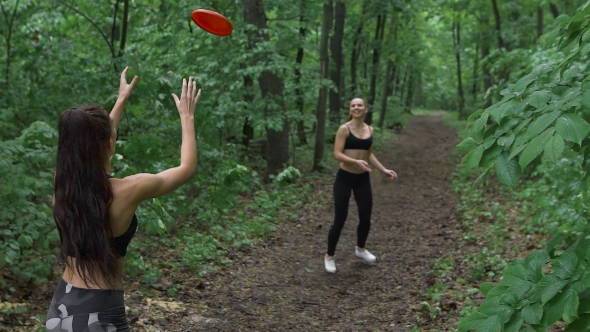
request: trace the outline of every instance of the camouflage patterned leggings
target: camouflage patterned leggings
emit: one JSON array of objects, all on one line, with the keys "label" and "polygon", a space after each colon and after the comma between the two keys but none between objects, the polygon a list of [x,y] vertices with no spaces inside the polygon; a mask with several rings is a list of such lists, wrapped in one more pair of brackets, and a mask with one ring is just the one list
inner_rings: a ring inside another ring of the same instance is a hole
[{"label": "camouflage patterned leggings", "polygon": [[58,284],[48,311],[46,322],[46,326],[47,332],[130,332],[130,330],[125,313],[124,298],[124,294],[123,290],[110,290],[78,288],[68,283],[62,278]]}]

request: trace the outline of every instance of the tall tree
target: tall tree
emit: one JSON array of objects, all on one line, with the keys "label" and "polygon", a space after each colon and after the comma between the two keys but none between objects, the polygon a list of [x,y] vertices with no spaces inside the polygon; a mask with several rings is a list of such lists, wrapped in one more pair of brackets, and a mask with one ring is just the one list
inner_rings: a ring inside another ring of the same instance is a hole
[{"label": "tall tree", "polygon": [[361,18],[358,23],[355,29],[351,53],[350,68],[350,93],[351,97],[354,97],[357,91],[357,66],[360,55],[362,42],[362,35],[363,29],[365,22],[364,18],[365,10],[367,4],[367,0],[363,0],[362,7]]},{"label": "tall tree", "polygon": [[306,0],[301,0],[300,5],[299,34],[299,45],[296,56],[295,75],[295,81],[296,87],[295,91],[296,105],[302,118],[297,123],[297,133],[299,144],[307,145],[307,141],[303,117],[304,115],[304,93],[301,87],[301,68],[304,56],[304,45],[307,27],[307,23]]},{"label": "tall tree", "polygon": [[386,18],[385,14],[380,14],[377,18],[377,24],[375,32],[374,44],[373,51],[373,58],[371,72],[370,92],[369,97],[369,109],[367,113],[365,118],[365,122],[370,125],[372,124],[372,110],[375,102],[376,94],[376,87],[378,71],[380,59],[381,47],[383,38],[385,22]]},{"label": "tall tree", "polygon": [[[264,109],[264,115],[267,122],[266,129],[267,146],[266,151],[267,169],[265,181],[270,182],[270,174],[276,174],[280,169],[289,159],[289,127],[286,115],[286,105],[284,99],[284,84],[282,79],[277,74],[265,68],[257,79],[262,93],[262,97],[266,99],[266,105]],[[269,37],[266,33],[267,28],[265,9],[262,0],[243,0],[243,7],[244,23],[253,25],[255,28],[248,33],[249,48],[253,50],[257,48],[259,43],[270,41]],[[270,54],[263,53],[257,56],[259,60],[265,59],[270,59]],[[281,124],[277,127],[268,125],[269,122],[277,121]]]},{"label": "tall tree", "polygon": [[340,112],[343,98],[342,83],[343,52],[342,47],[342,43],[344,35],[345,18],[346,14],[346,8],[345,3],[341,0],[335,2],[335,8],[334,12],[335,16],[334,25],[334,33],[330,40],[330,44],[331,56],[333,65],[330,68],[330,76],[331,80],[336,87],[336,89],[330,89],[329,96],[329,101],[330,119],[331,123],[337,123],[340,119]]},{"label": "tall tree", "polygon": [[327,76],[327,72],[329,60],[328,53],[328,37],[330,32],[332,21],[332,1],[326,1],[323,6],[323,16],[321,32],[320,47],[320,76],[321,80],[319,94],[318,103],[316,111],[317,126],[316,133],[316,137],[314,153],[314,160],[312,169],[319,172],[322,168],[321,163],[324,157],[325,147],[326,108],[327,94],[327,88],[323,81]]},{"label": "tall tree", "polygon": [[452,26],[452,30],[454,50],[457,66],[457,89],[459,100],[458,110],[460,119],[464,119],[468,117],[464,112],[465,99],[464,94],[462,82],[461,64],[461,60],[460,25],[460,21],[459,14],[454,10],[454,16]]},{"label": "tall tree", "polygon": [[[387,59],[387,67],[383,86],[380,113],[378,123],[378,127],[383,128],[385,116],[386,114],[388,97],[389,97],[392,84],[392,75],[395,68],[395,64],[392,59],[392,54]],[[390,33],[394,40],[396,40],[397,34],[397,22],[395,13],[392,17],[392,21],[390,25]]]}]

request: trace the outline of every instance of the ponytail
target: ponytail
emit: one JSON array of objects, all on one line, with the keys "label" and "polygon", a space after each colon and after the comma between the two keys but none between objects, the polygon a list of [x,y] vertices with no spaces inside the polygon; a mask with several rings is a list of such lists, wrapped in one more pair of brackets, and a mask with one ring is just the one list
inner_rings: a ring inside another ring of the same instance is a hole
[{"label": "ponytail", "polygon": [[[68,267],[77,271],[86,285],[90,282],[98,284],[101,277],[110,286],[114,285],[120,273],[113,245],[113,235],[109,220],[109,206],[113,198],[111,185],[104,167],[108,157],[108,147],[113,131],[110,117],[102,107],[92,105],[74,109],[68,109],[61,115],[58,125],[59,140],[56,161],[56,170],[54,188],[55,202],[53,208],[53,216],[59,232],[61,243],[60,261],[65,262]],[[74,264],[66,258],[72,255],[76,259]]]}]

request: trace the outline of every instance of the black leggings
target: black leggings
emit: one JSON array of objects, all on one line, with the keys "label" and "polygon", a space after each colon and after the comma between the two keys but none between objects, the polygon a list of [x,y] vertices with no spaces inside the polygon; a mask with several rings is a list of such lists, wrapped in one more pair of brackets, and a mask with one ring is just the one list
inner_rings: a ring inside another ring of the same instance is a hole
[{"label": "black leggings", "polygon": [[353,190],[359,213],[359,223],[357,229],[357,247],[364,248],[370,228],[370,222],[372,210],[372,193],[369,173],[365,172],[360,174],[356,174],[348,172],[340,168],[337,173],[333,188],[335,205],[335,217],[330,229],[328,237],[328,248],[327,255],[333,256],[343,227],[348,215],[348,209],[351,192]]}]

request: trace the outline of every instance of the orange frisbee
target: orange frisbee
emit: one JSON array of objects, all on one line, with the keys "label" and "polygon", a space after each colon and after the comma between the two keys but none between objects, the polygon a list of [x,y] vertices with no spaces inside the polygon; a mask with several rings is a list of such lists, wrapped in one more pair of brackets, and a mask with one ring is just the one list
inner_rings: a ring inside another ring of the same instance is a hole
[{"label": "orange frisbee", "polygon": [[219,36],[227,36],[231,34],[233,30],[233,27],[230,21],[224,16],[216,12],[210,10],[202,9],[197,9],[192,12],[191,16],[193,21],[202,29],[212,34]]}]

